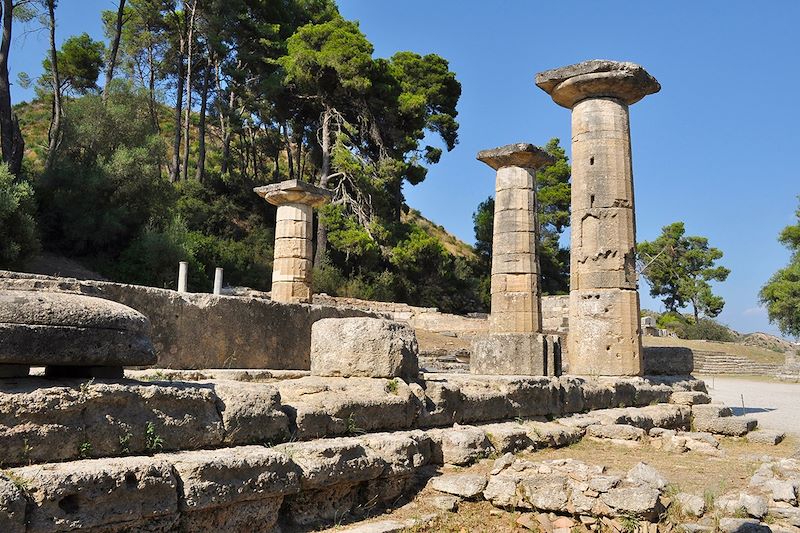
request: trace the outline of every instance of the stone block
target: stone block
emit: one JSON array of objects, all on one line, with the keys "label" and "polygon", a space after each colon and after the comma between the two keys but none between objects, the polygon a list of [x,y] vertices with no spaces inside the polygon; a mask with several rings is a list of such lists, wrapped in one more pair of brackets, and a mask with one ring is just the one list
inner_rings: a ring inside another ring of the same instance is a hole
[{"label": "stone block", "polygon": [[476,158],[498,171],[498,174],[502,172],[517,172],[541,167],[554,162],[554,158],[541,148],[528,143],[515,143],[496,148],[480,151]]},{"label": "stone block", "polygon": [[155,363],[157,358],[149,337],[149,321],[144,315],[127,306],[107,300],[74,294],[37,291],[3,291],[0,295],[0,364],[46,366],[147,366]]},{"label": "stone block", "polygon": [[419,400],[401,379],[345,378],[325,378],[310,376],[303,378],[274,383],[281,393],[282,405],[293,423],[296,438],[303,439],[353,434],[364,432],[409,429],[414,426],[417,414],[421,408]]},{"label": "stone block", "polygon": [[571,288],[576,289],[621,288],[636,289],[637,279],[635,268],[635,238],[634,211],[629,208],[607,208],[573,212],[573,218],[577,219],[578,227],[573,229],[571,263]]},{"label": "stone block", "polygon": [[537,249],[537,242],[536,233],[531,229],[535,224],[535,220],[531,219],[529,226],[516,231],[510,231],[496,232],[493,237],[493,252],[501,254],[506,253],[530,253],[535,254]]},{"label": "stone block", "polygon": [[[534,273],[507,273],[505,274],[495,274],[491,276],[491,281],[492,293],[523,293],[532,294],[537,291],[539,283],[538,274]],[[493,304],[492,311],[495,311]]]},{"label": "stone block", "polygon": [[276,222],[275,239],[291,238],[310,239],[312,238],[312,230],[313,228],[311,220],[293,220],[287,219],[285,220],[279,220]]},{"label": "stone block", "polygon": [[377,455],[386,465],[383,476],[411,476],[417,473],[417,470],[429,464],[431,460],[433,442],[425,432],[420,430],[413,431],[369,434],[361,438],[364,445]]},{"label": "stone block", "polygon": [[468,499],[472,499],[481,494],[486,486],[487,480],[485,474],[475,473],[447,473],[431,479],[429,486],[435,490]]},{"label": "stone block", "polygon": [[463,466],[471,464],[487,456],[493,449],[491,443],[483,430],[477,427],[457,425],[451,428],[433,429],[426,432],[433,442],[431,463],[436,464],[445,464]]},{"label": "stone block", "polygon": [[500,211],[496,211],[494,217],[493,230],[493,234],[530,230],[532,220],[531,215],[528,211],[520,210],[504,210]]},{"label": "stone block", "polygon": [[762,429],[747,434],[747,438],[748,442],[751,442],[763,444],[776,445],[783,441],[785,437],[785,433],[777,430],[772,430]]},{"label": "stone block", "polygon": [[490,328],[491,333],[504,334],[529,334],[541,329],[537,317],[539,315],[532,311],[498,311],[492,313],[489,318]]},{"label": "stone block", "polygon": [[299,492],[301,472],[288,456],[275,450],[259,446],[243,446],[239,447],[176,453],[168,456],[182,488],[179,508],[181,512],[192,512],[228,506],[245,501],[264,500],[271,497]]},{"label": "stone block", "polygon": [[633,441],[643,441],[646,435],[645,430],[630,425],[622,424],[611,424],[607,425],[591,425],[586,428],[588,436],[600,439],[624,440]]},{"label": "stone block", "polygon": [[696,430],[729,436],[733,436],[740,437],[746,435],[757,427],[757,419],[743,416],[731,416],[729,417],[723,417],[695,418],[694,423]]},{"label": "stone block", "polygon": [[284,497],[279,495],[255,500],[247,500],[229,504],[219,507],[204,509],[182,513],[177,531],[197,532],[204,531],[211,531],[245,533],[252,531],[256,523],[258,529],[264,531],[274,531],[277,524]]},{"label": "stone block", "polygon": [[[534,189],[529,188],[523,189],[503,189],[496,191],[495,200],[495,212],[507,210],[521,210],[529,213],[529,219],[532,224],[535,220],[536,212],[536,193]],[[527,228],[519,228],[518,231],[522,230]],[[526,229],[534,229],[530,227]]]},{"label": "stone block", "polygon": [[413,330],[409,326],[388,320],[372,318],[346,318],[342,319],[325,319],[318,321],[312,326],[311,341],[311,375],[324,376],[392,378],[399,377],[412,381],[418,377],[418,344]]},{"label": "stone block", "polygon": [[283,207],[287,205],[296,204],[304,205],[310,207],[318,207],[330,201],[333,193],[329,190],[317,187],[310,183],[299,180],[286,180],[281,182],[264,186],[253,188],[254,192],[271,204]]},{"label": "stone block", "polygon": [[312,257],[312,243],[310,239],[297,237],[286,237],[284,238],[276,238],[274,245],[274,257],[279,258],[298,258],[307,259]]},{"label": "stone block", "polygon": [[643,347],[643,357],[644,375],[648,376],[663,375],[677,376],[686,375],[690,375],[694,370],[693,350],[683,347]]},{"label": "stone block", "polygon": [[367,446],[360,438],[337,438],[335,439],[323,439],[306,442],[297,442],[278,445],[273,449],[289,456],[301,471],[300,484],[303,491],[356,483],[377,478],[385,472],[386,464],[376,452]]},{"label": "stone block", "polygon": [[642,374],[642,366],[638,292],[633,290],[609,289],[601,290],[575,290],[570,292],[570,332],[568,338],[569,373],[575,375],[602,376],[634,376]]},{"label": "stone block", "polygon": [[689,406],[697,404],[709,404],[711,401],[711,397],[706,393],[695,391],[676,391],[671,394],[670,403]]},{"label": "stone block", "polygon": [[129,457],[125,458],[86,460],[67,463],[37,465],[12,469],[12,473],[25,482],[31,503],[27,513],[28,531],[39,533],[107,527],[127,528],[131,530],[142,530],[143,525],[160,519],[174,525],[178,517],[178,484],[169,461],[147,457]]},{"label": "stone block", "polygon": [[295,257],[275,257],[273,264],[273,283],[278,282],[301,280],[309,280],[313,266],[310,257],[305,258]]},{"label": "stone block", "polygon": [[494,253],[492,257],[492,265],[491,270],[492,274],[520,274],[539,273],[538,257],[532,253]]},{"label": "stone block", "polygon": [[274,386],[262,383],[247,383],[230,381],[215,383],[214,388],[225,431],[224,443],[233,446],[245,444],[265,444],[286,441],[290,436],[288,416],[282,410],[280,394]]},{"label": "stone block", "polygon": [[493,333],[488,335],[475,338],[470,361],[470,371],[474,374],[517,375],[548,375],[549,358],[554,357],[554,347],[549,341],[547,336],[537,333]]},{"label": "stone block", "polygon": [[285,303],[306,303],[310,302],[312,297],[311,287],[306,281],[277,281],[272,284],[271,297],[273,301]]}]

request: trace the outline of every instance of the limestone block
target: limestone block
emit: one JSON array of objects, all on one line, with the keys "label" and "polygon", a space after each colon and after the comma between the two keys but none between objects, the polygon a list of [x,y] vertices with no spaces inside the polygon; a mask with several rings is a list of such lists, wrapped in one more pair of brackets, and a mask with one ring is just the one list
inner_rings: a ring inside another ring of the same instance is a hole
[{"label": "limestone block", "polygon": [[217,383],[213,387],[218,399],[218,404],[225,430],[224,443],[232,445],[281,442],[288,439],[290,435],[288,417],[281,409],[281,401],[280,394],[274,386],[262,383],[247,383],[230,381]]},{"label": "limestone block", "polygon": [[485,431],[492,445],[497,453],[514,453],[535,447],[534,442],[528,433],[529,429],[522,425],[515,422],[507,422],[505,423],[490,424],[482,427]]},{"label": "limestone block", "polygon": [[300,482],[302,490],[317,489],[343,484],[350,484],[377,478],[385,471],[386,464],[375,451],[365,445],[363,441],[357,438],[338,438],[334,439],[324,439],[306,442],[297,442],[278,445],[274,449],[289,456],[301,470]]},{"label": "limestone block", "polygon": [[284,497],[280,495],[253,500],[249,500],[233,503],[223,506],[182,513],[180,516],[179,531],[185,531],[189,532],[210,531],[245,533],[252,531],[256,523],[258,529],[264,531],[272,531],[278,521]]},{"label": "limestone block", "polygon": [[698,404],[692,406],[692,415],[695,420],[704,418],[706,419],[711,418],[728,417],[732,416],[732,410],[728,407],[722,404]]},{"label": "limestone block", "polygon": [[632,290],[606,289],[604,290],[573,290],[570,295],[570,331],[568,339],[569,347],[568,352],[570,373],[576,375],[606,376],[621,375],[640,375],[642,371],[638,292]]},{"label": "limestone block", "polygon": [[492,257],[492,265],[491,270],[492,274],[517,273],[527,274],[530,273],[539,273],[538,257],[532,253],[509,253],[501,254],[495,253]]},{"label": "limestone block", "polygon": [[[537,244],[536,234],[533,230],[521,229],[518,231],[506,231],[495,233],[493,237],[493,253],[528,253],[535,254]],[[532,221],[528,228],[534,227],[534,222]]]},{"label": "limestone block", "polygon": [[519,189],[515,188],[513,189],[502,189],[497,191],[495,197],[495,213],[506,210],[521,210],[529,213],[529,219],[533,222],[536,211],[536,191],[532,188]]},{"label": "limestone block", "polygon": [[573,275],[571,279],[571,289],[616,288],[636,289],[637,279],[635,268],[635,231],[633,210],[626,208],[589,209],[582,212],[573,212],[573,225],[571,263]]},{"label": "limestone block", "polygon": [[623,514],[631,513],[644,518],[655,518],[663,508],[660,501],[660,490],[654,487],[645,484],[639,485],[629,485],[621,484],[620,486],[610,489],[606,494],[601,494],[600,498],[603,503],[618,513]]},{"label": "limestone block", "polygon": [[502,293],[507,292],[516,293],[514,292],[533,293],[538,285],[538,275],[530,273],[522,273],[520,274],[496,274],[492,275],[491,280],[492,292]]},{"label": "limestone block", "polygon": [[25,518],[26,500],[25,495],[21,488],[11,479],[7,475],[0,474],[0,531],[11,533],[25,533]]},{"label": "limestone block", "polygon": [[671,403],[683,405],[708,404],[712,401],[709,395],[705,393],[694,391],[676,391],[671,394],[670,401]]},{"label": "limestone block", "polygon": [[309,376],[294,380],[288,380],[275,383],[281,394],[281,401],[296,426],[296,437],[302,439],[352,434],[363,432],[409,429],[413,427],[421,404],[409,387],[401,379],[339,378]]},{"label": "limestone block", "polygon": [[536,510],[550,512],[562,512],[566,507],[569,500],[569,489],[566,478],[562,473],[546,474],[529,474],[523,477],[519,483],[519,488],[523,497],[530,507]]},{"label": "limestone block", "polygon": [[277,257],[273,263],[273,283],[277,282],[292,281],[303,281],[310,280],[311,271],[313,266],[310,258],[288,257]]},{"label": "limestone block", "polygon": [[315,186],[310,183],[297,180],[287,180],[282,182],[254,188],[254,192],[270,203],[280,207],[293,204],[301,204],[310,207],[318,207],[328,202],[332,196],[332,191]]},{"label": "limestone block", "polygon": [[507,190],[533,190],[535,187],[535,175],[531,170],[516,166],[509,166],[498,169],[496,174],[495,185],[496,193]]},{"label": "limestone block", "polygon": [[176,453],[167,456],[172,464],[182,489],[179,505],[180,512],[192,512],[221,507],[245,501],[263,500],[273,496],[299,492],[301,471],[285,454],[260,446],[243,446],[239,447]]},{"label": "limestone block", "polygon": [[557,104],[569,108],[586,99],[601,96],[611,96],[629,105],[641,100],[644,96],[660,91],[660,84],[643,67],[634,63],[596,59],[537,73],[536,78],[536,85],[549,94]]},{"label": "limestone block", "polygon": [[285,219],[276,221],[275,235],[275,239],[290,238],[312,239],[312,220],[297,220]]},{"label": "limestone block", "polygon": [[106,300],[82,295],[34,291],[3,291],[0,295],[0,364],[79,366],[146,366],[155,363],[157,359],[149,335],[149,322],[144,315],[124,305]]},{"label": "limestone block", "polygon": [[178,485],[169,462],[148,457],[128,457],[124,458],[86,460],[67,463],[46,464],[12,469],[12,473],[25,482],[31,502],[28,512],[28,530],[40,533],[114,526],[118,527],[125,526],[135,531],[141,525],[160,518],[177,523],[178,503]]},{"label": "limestone block", "polygon": [[705,431],[716,434],[740,437],[746,435],[757,427],[757,421],[755,418],[742,416],[732,416],[716,418],[712,417],[706,418],[695,418],[695,428],[699,431]]},{"label": "limestone block", "polygon": [[535,294],[531,291],[520,292],[498,291],[493,291],[492,296],[492,312],[502,313],[517,312],[529,313],[534,315],[534,321],[540,314],[539,301]]},{"label": "limestone block", "polygon": [[[461,417],[464,412],[464,400],[459,386],[441,379],[437,380],[426,377],[420,400],[422,409],[419,415],[419,427],[429,427],[449,425],[462,421]],[[415,384],[411,386],[420,386]]]},{"label": "limestone block", "polygon": [[691,349],[683,347],[654,347],[643,347],[643,357],[644,375],[648,376],[661,375],[679,376],[691,374],[694,370],[693,353]]},{"label": "limestone block", "polygon": [[499,172],[520,169],[536,169],[554,162],[554,158],[542,149],[531,144],[527,143],[515,143],[488,150],[483,150],[478,153],[477,158]]},{"label": "limestone block", "polygon": [[279,282],[273,282],[271,296],[272,300],[276,302],[302,302],[306,303],[311,301],[312,296],[311,291],[311,287],[308,283],[300,281],[281,281]]},{"label": "limestone block", "polygon": [[498,234],[507,232],[524,231],[531,229],[532,220],[535,220],[528,211],[520,210],[503,210],[494,212],[493,234]]},{"label": "limestone block", "polygon": [[485,457],[493,450],[491,443],[482,429],[470,426],[455,426],[451,428],[433,429],[426,432],[433,442],[433,454],[430,462],[437,464],[447,464],[459,466],[467,465]]},{"label": "limestone block", "polygon": [[548,359],[553,356],[553,348],[548,342],[547,336],[537,333],[493,333],[485,336],[476,337],[473,343],[473,348],[470,360],[470,373],[477,374],[522,375],[548,375]]},{"label": "limestone block", "polygon": [[429,486],[435,490],[468,499],[474,498],[482,493],[488,480],[484,474],[476,473],[448,473],[431,479]]},{"label": "limestone block", "polygon": [[592,425],[586,428],[588,436],[600,439],[626,440],[633,441],[643,441],[647,433],[643,429],[629,425],[623,424],[609,424],[607,425]]},{"label": "limestone block", "polygon": [[491,313],[489,320],[491,333],[527,333],[535,332],[540,328],[536,313],[529,311],[524,311],[514,312],[516,311],[504,312],[499,311]]},{"label": "limestone block", "polygon": [[761,430],[749,433],[747,437],[748,442],[751,442],[763,444],[776,445],[783,441],[785,437],[785,433],[781,431],[761,429]]},{"label": "limestone block", "polygon": [[281,258],[296,258],[307,259],[312,257],[312,243],[310,239],[304,238],[276,238],[274,248],[274,257]]},{"label": "limestone block", "polygon": [[418,469],[429,464],[431,460],[433,442],[427,434],[420,430],[406,432],[380,433],[366,435],[361,438],[363,444],[380,457],[386,465],[383,476],[409,476],[415,474]]},{"label": "limestone block", "polygon": [[388,320],[372,318],[319,319],[312,327],[311,352],[311,374],[319,376],[340,376],[345,377],[358,376],[384,378],[400,377],[410,381],[418,377],[418,344],[413,330],[409,326]]},{"label": "limestone block", "polygon": [[282,224],[288,221],[311,223],[313,219],[313,211],[310,206],[297,204],[298,205],[290,204],[279,206],[276,215],[277,224]]}]

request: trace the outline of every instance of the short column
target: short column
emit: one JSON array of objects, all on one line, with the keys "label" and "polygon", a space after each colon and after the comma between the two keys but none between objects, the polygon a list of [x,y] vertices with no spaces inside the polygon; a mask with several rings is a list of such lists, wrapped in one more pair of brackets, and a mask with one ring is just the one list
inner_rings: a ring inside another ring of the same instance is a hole
[{"label": "short column", "polygon": [[555,348],[542,333],[541,302],[538,253],[538,231],[535,170],[555,160],[543,150],[530,144],[519,143],[479,152],[477,158],[496,170],[496,183],[491,280],[491,308],[489,334],[475,340],[470,364],[472,373],[479,374],[528,375],[545,375],[557,373]]},{"label": "short column", "polygon": [[536,84],[550,95],[557,104],[572,110],[572,184],[570,294],[568,349],[569,374],[600,376],[640,375],[643,371],[638,286],[635,268],[635,221],[629,114],[629,106],[660,89],[659,83],[639,65],[605,60],[593,60],[536,74]]},{"label": "short column", "polygon": [[280,183],[256,188],[253,191],[270,203],[278,207],[275,233],[272,284],[272,301],[284,303],[309,303],[312,297],[311,280],[313,257],[312,239],[313,208],[322,206],[330,200],[332,192],[297,180],[289,180]]}]

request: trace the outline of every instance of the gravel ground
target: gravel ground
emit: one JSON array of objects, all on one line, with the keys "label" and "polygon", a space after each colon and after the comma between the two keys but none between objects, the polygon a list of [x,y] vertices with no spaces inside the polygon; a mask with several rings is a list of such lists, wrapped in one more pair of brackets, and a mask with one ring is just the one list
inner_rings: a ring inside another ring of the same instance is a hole
[{"label": "gravel ground", "polygon": [[731,407],[736,415],[743,413],[754,417],[758,420],[760,428],[781,430],[800,437],[800,383],[787,383],[757,379],[737,378],[725,376],[698,376],[706,382],[709,393],[715,402],[720,402]]}]

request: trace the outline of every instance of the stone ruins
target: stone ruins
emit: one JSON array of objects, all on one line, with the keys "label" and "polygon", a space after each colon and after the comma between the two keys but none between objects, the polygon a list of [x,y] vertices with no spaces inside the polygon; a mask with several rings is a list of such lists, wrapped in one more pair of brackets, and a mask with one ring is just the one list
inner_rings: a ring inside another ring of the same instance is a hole
[{"label": "stone ruins", "polygon": [[560,375],[560,369],[560,345],[557,337],[542,335],[540,273],[537,247],[538,229],[536,205],[536,170],[553,162],[553,158],[543,150],[530,144],[519,143],[479,152],[477,158],[496,170],[492,260],[491,273],[491,307],[489,335],[479,337],[474,343],[470,363],[472,372],[478,374],[535,375]]},{"label": "stone ruins", "polygon": [[331,192],[297,180],[289,180],[279,183],[255,188],[254,191],[268,202],[278,207],[276,221],[272,282],[272,300],[280,303],[302,302],[307,303],[311,301],[311,277],[313,261],[312,235],[313,215],[313,208],[322,206],[330,200]]},{"label": "stone ruins", "polygon": [[[727,491],[714,502],[695,493],[674,491],[658,471],[644,463],[620,470],[571,459],[531,460],[534,455],[577,444],[698,457],[703,464],[724,458],[729,437],[773,447],[783,440],[782,432],[756,431],[756,420],[711,401],[704,383],[692,377],[692,351],[663,347],[642,352],[634,254],[635,242],[628,105],[659,89],[658,83],[636,64],[592,61],[537,74],[537,84],[573,114],[572,281],[569,303],[557,296],[542,306],[537,250],[536,173],[551,157],[532,144],[514,144],[477,154],[497,174],[489,327],[476,331],[470,373],[432,369],[420,364],[417,333],[438,320],[450,330],[487,322],[398,304],[373,302],[368,307],[327,297],[311,300],[312,210],[330,200],[331,192],[293,180],[254,189],[278,208],[272,293],[194,294],[182,291],[0,271],[0,533],[110,532],[306,532],[326,527],[350,532],[435,531],[443,513],[478,504],[487,517],[513,511],[517,526],[554,533],[597,531],[634,532],[777,530],[800,527],[800,462],[765,457],[746,487]],[[566,363],[561,365],[564,308],[570,308]],[[347,525],[406,509],[404,519]]]},{"label": "stone ruins", "polygon": [[536,84],[551,96],[557,104],[572,110],[572,172],[570,298],[568,350],[570,373],[581,375],[641,375],[643,370],[640,322],[640,309],[635,262],[635,221],[629,114],[629,106],[660,89],[660,84],[638,64],[593,60],[536,74]]}]

